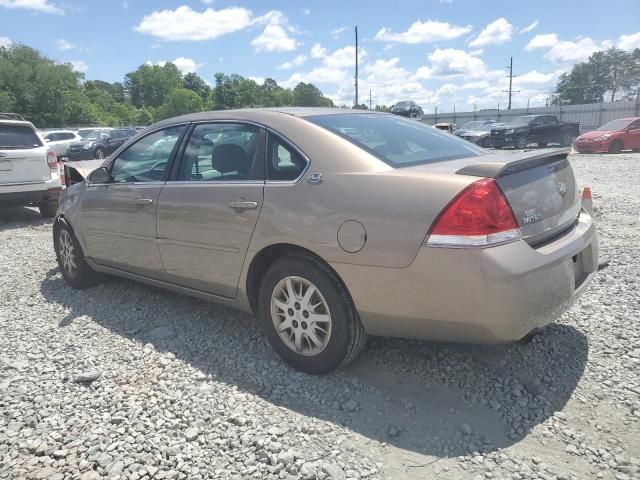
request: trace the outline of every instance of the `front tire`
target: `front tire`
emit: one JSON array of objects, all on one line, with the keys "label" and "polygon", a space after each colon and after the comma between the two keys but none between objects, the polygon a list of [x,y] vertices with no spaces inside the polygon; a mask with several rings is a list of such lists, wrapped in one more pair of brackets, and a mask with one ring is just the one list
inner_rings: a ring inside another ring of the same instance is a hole
[{"label": "front tire", "polygon": [[570,133],[567,133],[563,134],[560,140],[560,143],[562,147],[569,147],[573,144],[574,138],[574,136]]},{"label": "front tire", "polygon": [[94,154],[95,159],[103,159],[105,158],[105,154],[103,149],[97,148]]},{"label": "front tire", "polygon": [[525,149],[528,144],[528,141],[526,137],[525,136],[521,136],[517,138],[515,142],[515,148],[520,149]]},{"label": "front tire", "polygon": [[58,207],[58,201],[50,201],[48,202],[39,204],[38,206],[41,216],[45,218],[54,218],[56,214]]},{"label": "front tire", "polygon": [[618,140],[614,140],[610,145],[607,153],[618,154],[622,151],[623,147],[622,141]]},{"label": "front tire", "polygon": [[364,347],[366,335],[357,313],[347,292],[333,271],[317,260],[297,253],[283,257],[270,267],[261,282],[258,313],[263,328],[273,348],[284,361],[297,370],[311,374],[322,374],[327,373],[354,360]]},{"label": "front tire", "polygon": [[77,239],[69,226],[64,223],[58,223],[54,229],[54,247],[59,268],[67,284],[72,287],[78,289],[85,289],[98,283],[99,279],[98,274],[89,267],[84,258],[84,254]]}]

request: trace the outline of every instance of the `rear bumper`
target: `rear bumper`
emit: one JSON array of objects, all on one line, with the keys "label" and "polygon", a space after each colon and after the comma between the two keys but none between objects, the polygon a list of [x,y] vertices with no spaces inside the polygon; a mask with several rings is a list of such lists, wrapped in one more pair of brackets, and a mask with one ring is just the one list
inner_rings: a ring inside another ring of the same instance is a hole
[{"label": "rear bumper", "polygon": [[67,152],[66,156],[69,161],[90,160],[94,160],[95,148],[92,148],[88,150],[82,150],[78,152],[70,152],[72,151]]},{"label": "rear bumper", "polygon": [[51,201],[57,201],[61,193],[61,187],[56,187],[44,190],[4,192],[0,187],[0,206],[22,206],[34,204],[47,203]]},{"label": "rear bumper", "polygon": [[555,241],[535,249],[523,241],[485,249],[459,249],[423,247],[412,264],[405,269],[381,268],[339,264],[332,265],[344,281],[351,294],[367,332],[372,335],[391,336],[475,343],[507,343],[521,339],[531,332],[552,322],[571,306],[592,280],[598,265],[598,244],[592,218],[583,211],[575,228]]}]

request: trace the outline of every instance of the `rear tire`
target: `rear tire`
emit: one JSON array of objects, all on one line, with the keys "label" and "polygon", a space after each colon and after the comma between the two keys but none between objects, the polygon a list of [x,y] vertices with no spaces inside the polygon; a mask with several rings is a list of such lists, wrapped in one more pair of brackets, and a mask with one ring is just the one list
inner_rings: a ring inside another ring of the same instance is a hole
[{"label": "rear tire", "polygon": [[100,277],[85,261],[84,254],[78,241],[70,227],[64,223],[61,222],[56,224],[54,231],[54,248],[60,271],[67,284],[72,287],[78,289],[84,289],[96,285],[99,281]]},{"label": "rear tire", "polygon": [[366,334],[348,293],[337,276],[326,266],[313,258],[298,254],[293,254],[283,257],[271,266],[263,278],[260,287],[258,309],[259,319],[272,347],[284,361],[297,370],[310,374],[324,374],[349,363],[357,357],[365,345]]},{"label": "rear tire", "polygon": [[621,152],[623,148],[623,143],[619,140],[614,140],[610,145],[608,151],[608,153],[615,154],[617,154]]},{"label": "rear tire", "polygon": [[39,204],[38,206],[41,216],[45,218],[54,218],[57,212],[58,206],[58,201],[50,201],[48,202]]},{"label": "rear tire", "polygon": [[484,148],[488,148],[490,146],[489,143],[489,138],[487,137],[485,137],[481,139],[480,146]]},{"label": "rear tire", "polygon": [[528,144],[529,143],[527,138],[525,136],[521,136],[517,138],[514,145],[516,149],[525,149]]},{"label": "rear tire", "polygon": [[95,150],[94,157],[96,159],[103,159],[105,158],[105,154],[103,149],[99,148]]}]

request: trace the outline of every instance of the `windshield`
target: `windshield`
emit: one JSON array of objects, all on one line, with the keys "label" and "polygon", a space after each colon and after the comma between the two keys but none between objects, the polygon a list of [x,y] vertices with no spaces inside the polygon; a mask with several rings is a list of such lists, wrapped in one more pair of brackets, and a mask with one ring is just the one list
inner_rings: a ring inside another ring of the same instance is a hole
[{"label": "windshield", "polygon": [[94,130],[93,130],[84,137],[83,136],[83,140],[89,141],[93,141],[100,140],[102,135],[108,133],[104,131]]},{"label": "windshield", "polygon": [[394,106],[399,107],[409,107],[413,104],[411,102],[407,101],[401,101],[403,102],[399,102]]},{"label": "windshield", "polygon": [[95,132],[95,129],[80,129],[79,131],[78,129],[78,134],[81,138],[85,139],[94,132]]},{"label": "windshield", "polygon": [[598,128],[596,129],[599,131],[614,131],[621,130],[628,126],[631,120],[625,119],[617,119],[619,120],[614,120],[606,123]]},{"label": "windshield", "polygon": [[471,121],[462,125],[461,129],[470,130],[475,130],[482,126],[483,122],[481,121]]},{"label": "windshield", "polygon": [[42,143],[36,133],[30,127],[19,125],[0,125],[0,148],[5,149],[27,149],[36,148],[42,146]]},{"label": "windshield", "polygon": [[395,167],[400,167],[437,162],[457,158],[463,158],[484,155],[484,151],[468,142],[419,122],[404,119],[393,116],[369,114],[334,114],[304,117],[306,119],[339,135],[388,164]]},{"label": "windshield", "polygon": [[505,125],[504,123],[489,123],[491,124],[486,124],[481,126],[478,130],[485,131],[491,131],[492,128],[501,127]]}]

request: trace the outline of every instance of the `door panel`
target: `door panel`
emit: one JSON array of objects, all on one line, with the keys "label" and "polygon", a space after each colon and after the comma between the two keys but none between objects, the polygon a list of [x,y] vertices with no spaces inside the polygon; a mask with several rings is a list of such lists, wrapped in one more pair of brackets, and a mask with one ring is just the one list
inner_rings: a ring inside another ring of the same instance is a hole
[{"label": "door panel", "polygon": [[[237,286],[247,249],[262,206],[264,184],[260,182],[253,184],[230,184],[210,182],[168,182],[161,193],[158,210],[158,241],[162,259],[168,280],[193,288],[232,298],[236,296]],[[230,205],[235,201],[253,202],[248,209],[235,209]]]},{"label": "door panel", "polygon": [[81,230],[84,236],[86,255],[99,263],[112,266],[144,275],[153,274],[157,275],[163,271],[159,250],[155,241],[156,231],[156,218],[157,202],[163,182],[138,184],[109,184],[88,186],[82,198],[82,225]]},{"label": "door panel", "polygon": [[264,130],[254,125],[230,122],[218,122],[195,125],[187,144],[177,174],[176,181],[169,181],[161,192],[158,207],[157,238],[168,281],[231,298],[236,296],[237,287],[247,249],[262,206],[264,185]]}]

